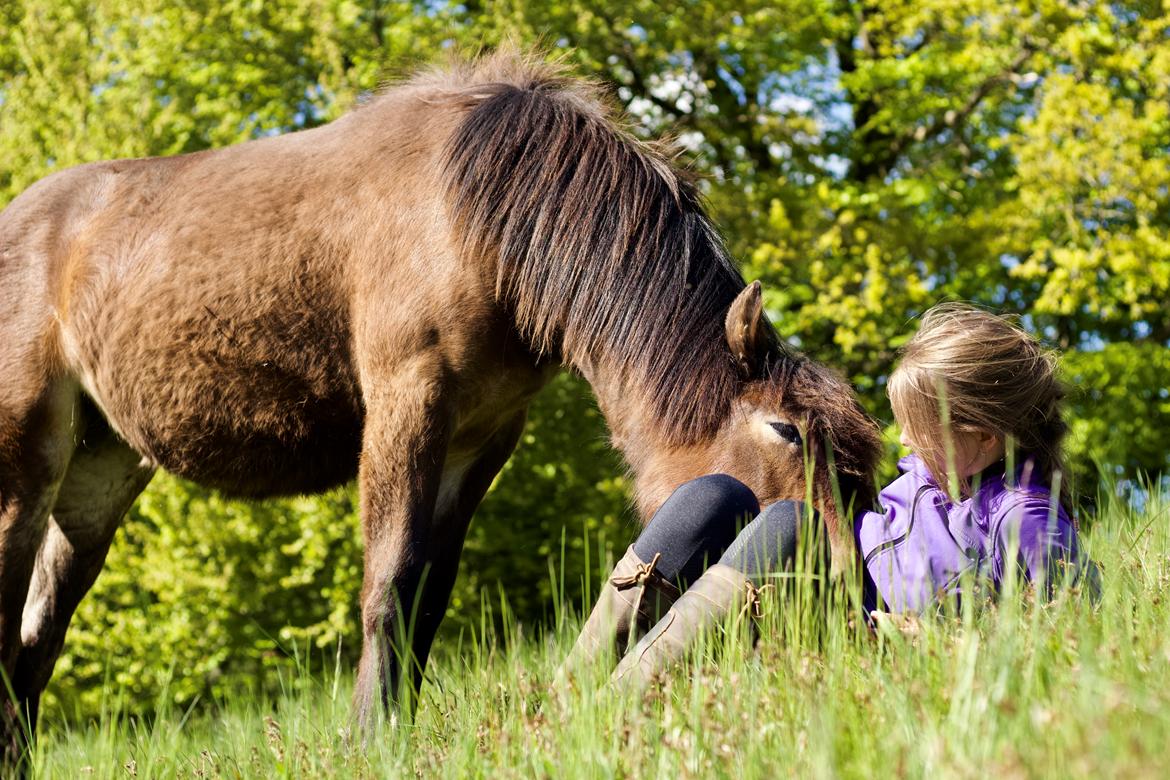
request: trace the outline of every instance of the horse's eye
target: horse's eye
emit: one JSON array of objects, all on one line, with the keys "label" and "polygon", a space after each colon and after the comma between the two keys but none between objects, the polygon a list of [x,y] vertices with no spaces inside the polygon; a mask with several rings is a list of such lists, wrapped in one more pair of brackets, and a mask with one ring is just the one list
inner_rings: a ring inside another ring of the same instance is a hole
[{"label": "horse's eye", "polygon": [[799,429],[794,425],[789,423],[773,422],[770,425],[782,439],[793,444],[800,445],[802,441],[801,435]]}]

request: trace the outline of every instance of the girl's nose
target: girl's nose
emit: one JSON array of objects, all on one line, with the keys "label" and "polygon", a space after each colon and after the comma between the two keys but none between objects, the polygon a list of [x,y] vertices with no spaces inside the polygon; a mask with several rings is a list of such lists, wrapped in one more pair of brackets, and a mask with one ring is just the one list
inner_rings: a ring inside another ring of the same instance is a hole
[{"label": "girl's nose", "polygon": [[911,449],[911,443],[909,439],[905,429],[901,429],[899,437],[899,442],[902,446],[908,448],[906,449]]}]

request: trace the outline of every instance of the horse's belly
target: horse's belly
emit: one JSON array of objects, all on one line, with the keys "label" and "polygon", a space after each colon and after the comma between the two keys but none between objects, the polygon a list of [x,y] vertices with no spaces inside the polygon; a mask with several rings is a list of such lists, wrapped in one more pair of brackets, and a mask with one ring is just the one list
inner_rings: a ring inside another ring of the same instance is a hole
[{"label": "horse's belly", "polygon": [[348,337],[339,325],[313,337],[269,323],[265,327],[240,325],[217,335],[214,320],[198,333],[187,327],[166,329],[122,328],[112,332],[95,331],[81,362],[81,382],[115,429],[148,461],[174,473],[231,494],[254,497],[314,492],[348,481],[356,475],[363,420],[362,398],[349,360]]},{"label": "horse's belly", "polygon": [[[129,418],[113,413],[110,421],[137,450],[152,462],[173,473],[233,495],[253,497],[316,492],[347,481],[356,475],[361,439],[362,413],[349,398],[298,395],[262,383],[232,388],[230,381],[227,388],[190,383],[184,393],[203,393],[204,402],[191,407],[176,403],[163,392],[148,399],[143,392],[135,399],[141,413]],[[124,408],[126,403],[113,403],[115,409]]]}]

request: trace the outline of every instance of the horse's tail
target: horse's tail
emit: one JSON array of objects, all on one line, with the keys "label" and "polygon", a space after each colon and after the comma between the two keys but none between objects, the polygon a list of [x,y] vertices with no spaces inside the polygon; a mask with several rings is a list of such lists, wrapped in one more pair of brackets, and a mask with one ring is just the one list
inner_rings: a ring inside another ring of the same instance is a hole
[{"label": "horse's tail", "polygon": [[[69,253],[59,248],[78,232],[77,224],[85,219],[94,197],[94,163],[57,172],[36,181],[0,210],[0,342],[4,355],[0,355],[0,364],[35,366],[35,375],[46,377],[62,371],[65,360],[60,339],[60,325],[67,312],[69,286],[82,283],[84,279],[70,262]],[[13,385],[17,380],[9,376],[5,381]],[[0,402],[5,396],[4,389],[0,389]]]},{"label": "horse's tail", "polygon": [[[675,169],[661,149],[637,140],[614,121],[593,84],[568,78],[556,68],[518,59],[510,70],[496,62],[487,70],[491,78],[464,87],[467,112],[449,142],[445,172],[449,201],[464,251],[498,264],[495,291],[535,350],[573,363],[603,357],[638,372],[662,401],[662,412],[682,418],[677,423],[692,432],[714,418],[734,391],[735,377],[718,363],[726,358],[721,325],[724,314],[744,282],[703,211],[695,186]],[[671,385],[701,375],[706,386],[686,400],[677,397],[691,388]]]}]

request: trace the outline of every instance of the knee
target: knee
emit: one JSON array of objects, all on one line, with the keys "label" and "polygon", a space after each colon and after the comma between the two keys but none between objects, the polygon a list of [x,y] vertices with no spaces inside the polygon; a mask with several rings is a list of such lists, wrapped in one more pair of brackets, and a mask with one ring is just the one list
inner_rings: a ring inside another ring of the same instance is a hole
[{"label": "knee", "polygon": [[644,561],[661,552],[660,569],[668,579],[678,578],[689,582],[700,574],[706,560],[717,560],[740,528],[759,511],[758,501],[750,489],[738,480],[723,474],[711,474],[694,479],[678,487],[656,513],[635,543],[634,552]]},{"label": "knee", "polygon": [[801,524],[808,510],[803,502],[791,500],[781,500],[769,505],[763,509],[759,516],[770,526],[782,526],[795,529]]},{"label": "knee", "polygon": [[767,535],[778,542],[778,546],[784,551],[784,555],[793,555],[804,546],[810,549],[813,557],[827,561],[832,558],[826,534],[818,513],[803,502],[786,500],[774,503],[764,508],[760,515],[761,522],[767,527]]},{"label": "knee", "polygon": [[692,510],[705,515],[725,518],[730,517],[745,517],[749,519],[759,513],[760,507],[757,498],[748,486],[728,474],[717,473],[700,476],[685,483],[675,490],[666,503],[684,504]]},{"label": "knee", "polygon": [[738,524],[746,523],[759,512],[758,500],[746,485],[725,474],[709,474],[691,480],[678,487],[657,511],[647,526],[642,537],[682,543],[730,534],[728,541],[733,538]]},{"label": "knee", "polygon": [[819,515],[804,502],[791,500],[782,500],[769,505],[763,509],[759,516],[761,524],[767,527],[769,535],[787,540],[794,546],[799,539],[814,545],[824,542]]}]

